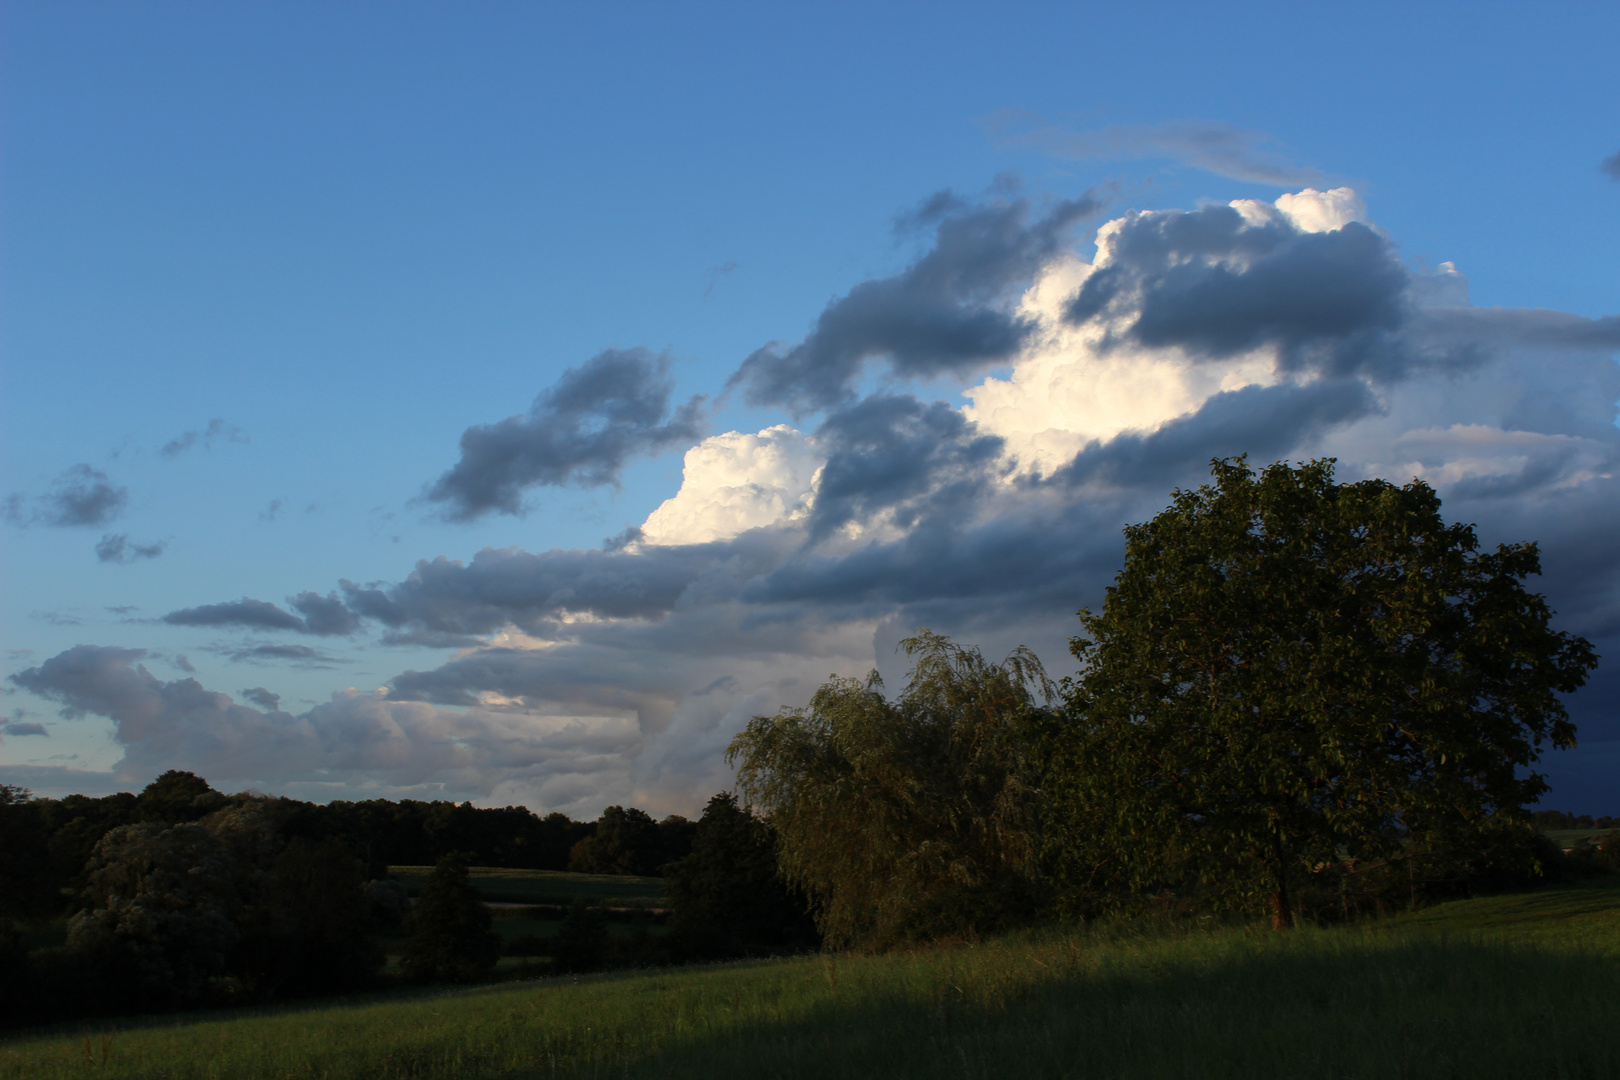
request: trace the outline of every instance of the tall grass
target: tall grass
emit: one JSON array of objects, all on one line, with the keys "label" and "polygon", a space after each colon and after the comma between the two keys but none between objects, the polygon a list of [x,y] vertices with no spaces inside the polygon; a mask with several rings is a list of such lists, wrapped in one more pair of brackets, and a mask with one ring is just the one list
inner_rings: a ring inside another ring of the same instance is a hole
[{"label": "tall grass", "polygon": [[1203,930],[1128,924],[1031,933],[985,943],[882,956],[827,956],[645,973],[624,973],[214,1019],[198,1018],[45,1033],[0,1043],[0,1077],[288,1078],[497,1077],[1079,1077],[1144,1078],[1620,1077],[1620,891],[1588,888],[1456,904],[1370,926],[1276,934],[1244,926]]}]

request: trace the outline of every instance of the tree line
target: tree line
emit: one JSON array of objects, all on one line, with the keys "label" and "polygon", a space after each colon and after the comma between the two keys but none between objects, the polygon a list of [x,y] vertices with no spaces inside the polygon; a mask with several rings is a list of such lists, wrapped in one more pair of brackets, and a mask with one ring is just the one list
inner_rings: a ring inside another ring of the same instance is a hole
[{"label": "tree line", "polygon": [[[1026,648],[999,662],[924,629],[900,644],[913,663],[907,683],[891,697],[879,677],[829,680],[805,706],[754,718],[728,747],[738,790],[714,796],[697,822],[612,806],[593,824],[524,809],[378,800],[322,806],[252,795],[224,796],[188,773],[167,773],[139,796],[46,800],[0,797],[4,918],[74,907],[67,949],[49,961],[93,988],[144,986],[182,1004],[223,981],[246,999],[355,984],[374,974],[378,960],[362,928],[402,916],[399,891],[378,879],[387,864],[439,864],[408,921],[407,971],[437,981],[482,977],[494,961],[487,913],[467,883],[466,864],[665,875],[673,912],[660,963],[813,946],[873,948],[987,934],[1044,919],[1138,912],[1266,914],[1277,929],[1474,890],[1503,888],[1620,866],[1620,835],[1584,845],[1569,859],[1536,830],[1554,823],[1527,810],[1548,788],[1533,767],[1544,749],[1572,746],[1576,735],[1563,703],[1598,662],[1588,641],[1550,628],[1551,610],[1523,582],[1540,570],[1534,543],[1481,551],[1471,526],[1446,524],[1427,484],[1335,483],[1332,460],[1254,470],[1241,459],[1213,462],[1214,484],[1175,493],[1164,513],[1127,529],[1125,561],[1099,613],[1081,610],[1076,675],[1055,683]],[[580,969],[605,962],[604,913],[582,905],[568,913],[556,966]]]}]

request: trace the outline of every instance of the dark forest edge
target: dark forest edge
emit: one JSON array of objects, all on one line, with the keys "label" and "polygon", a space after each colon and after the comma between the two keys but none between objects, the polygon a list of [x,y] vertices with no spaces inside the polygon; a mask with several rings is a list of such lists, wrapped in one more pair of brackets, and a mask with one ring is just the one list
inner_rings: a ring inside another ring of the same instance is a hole
[{"label": "dark forest edge", "polygon": [[[14,1022],[335,993],[379,984],[382,936],[396,936],[401,977],[422,983],[487,980],[505,947],[468,873],[468,865],[664,877],[669,923],[614,935],[602,905],[576,898],[549,939],[526,942],[536,974],[768,954],[811,948],[870,950],[988,936],[1053,920],[1269,916],[1273,927],[1344,922],[1448,899],[1605,875],[1620,869],[1620,834],[1613,821],[1526,810],[1548,790],[1533,768],[1543,748],[1574,745],[1563,700],[1598,662],[1587,641],[1549,628],[1552,612],[1522,582],[1540,569],[1533,543],[1480,552],[1471,527],[1445,524],[1426,484],[1334,483],[1331,460],[1253,471],[1241,460],[1214,462],[1215,485],[1175,494],[1169,510],[1127,532],[1126,560],[1100,614],[1081,611],[1080,675],[1054,684],[1028,649],[997,662],[925,629],[901,643],[913,664],[907,684],[891,697],[878,677],[829,680],[804,707],[754,718],[729,746],[739,790],[714,796],[697,822],[610,806],[594,824],[512,808],[381,800],[317,805],[247,793],[226,797],[190,773],[168,772],[139,795],[36,800],[13,788],[0,793],[0,914],[12,927],[0,941],[0,993]],[[67,945],[28,951],[16,926],[69,916]],[[387,865],[432,865],[413,908]],[[1539,830],[1588,826],[1609,831],[1564,851]]]}]

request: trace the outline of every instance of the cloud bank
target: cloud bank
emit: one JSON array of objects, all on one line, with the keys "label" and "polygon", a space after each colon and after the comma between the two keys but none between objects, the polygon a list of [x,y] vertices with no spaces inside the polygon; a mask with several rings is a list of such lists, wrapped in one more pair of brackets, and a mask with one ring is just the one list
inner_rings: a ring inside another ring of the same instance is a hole
[{"label": "cloud bank", "polygon": [[[695,416],[671,411],[663,362],[644,352],[602,354],[541,395],[528,416],[468,431],[461,461],[434,488],[453,513],[514,512],[529,484],[607,482],[630,453],[687,442],[681,488],[621,537],[597,550],[488,548],[468,559],[422,558],[404,578],[300,593],[285,607],[249,598],[170,612],[170,625],[289,632],[453,649],[437,667],[398,672],[381,691],[346,690],[303,714],[284,713],[273,690],[254,686],[237,702],[187,679],[164,683],[140,665],[141,651],[82,644],[12,678],[70,713],[109,717],[125,753],[119,776],[190,767],[215,781],[303,791],[427,791],[592,814],[611,801],[690,813],[728,781],[721,750],[750,715],[801,702],[831,673],[898,672],[894,642],[924,624],[999,653],[1027,643],[1061,674],[1077,607],[1098,604],[1122,557],[1121,527],[1157,513],[1173,488],[1204,482],[1211,458],[1247,453],[1254,462],[1336,456],[1340,478],[1424,479],[1440,490],[1448,519],[1475,522],[1486,543],[1538,539],[1559,627],[1588,636],[1609,657],[1620,643],[1620,432],[1615,428],[1620,322],[1538,310],[1473,307],[1458,269],[1414,270],[1352,191],[1304,189],[1274,200],[1123,214],[1095,229],[1095,257],[1083,257],[1073,227],[1098,206],[1090,197],[1038,211],[1026,201],[931,200],[914,218],[933,230],[933,247],[902,274],[859,284],[827,307],[802,343],[764,347],[744,360],[730,383],[798,421],[698,438]],[[1620,746],[1620,684],[1606,666],[1572,703],[1584,749],[1545,763],[1561,793],[1602,792]],[[943,380],[954,381],[956,401],[925,396]]]}]

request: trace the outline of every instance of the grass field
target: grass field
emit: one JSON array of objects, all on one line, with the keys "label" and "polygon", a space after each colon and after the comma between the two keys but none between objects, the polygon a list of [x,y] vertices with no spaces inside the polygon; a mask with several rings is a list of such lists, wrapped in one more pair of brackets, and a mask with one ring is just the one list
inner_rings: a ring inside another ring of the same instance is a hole
[{"label": "grass field", "polygon": [[[580,897],[611,907],[661,907],[663,903],[663,878],[582,874],[556,871],[473,867],[469,869],[470,882],[486,902],[544,905],[567,905]],[[433,868],[426,866],[393,866],[388,868],[389,875],[401,881],[413,897],[418,894],[422,882]]]},{"label": "grass field", "polygon": [[0,1078],[139,1077],[181,1080],[276,1078],[599,1077],[1087,1077],[1560,1078],[1620,1076],[1620,884],[1604,882],[1531,894],[1456,902],[1362,926],[1275,934],[1250,926],[1203,929],[1129,924],[1046,930],[988,942],[878,957],[832,956],[548,980],[218,1017],[175,1018],[27,1035],[0,1042]]}]

